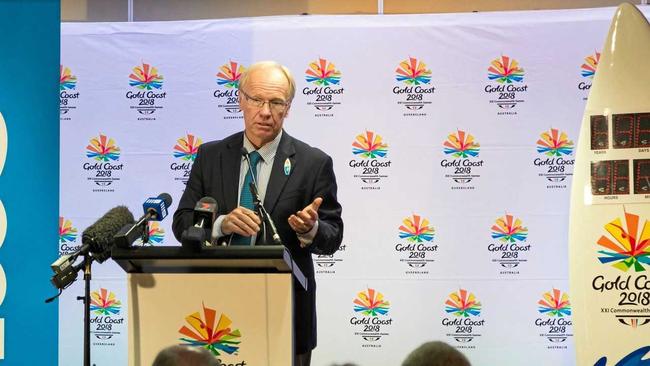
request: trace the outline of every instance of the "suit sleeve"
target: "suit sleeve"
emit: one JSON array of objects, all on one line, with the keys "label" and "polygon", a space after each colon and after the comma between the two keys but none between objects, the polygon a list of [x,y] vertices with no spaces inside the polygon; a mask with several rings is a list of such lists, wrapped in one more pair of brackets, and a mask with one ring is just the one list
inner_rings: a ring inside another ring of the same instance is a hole
[{"label": "suit sleeve", "polygon": [[342,208],[337,199],[337,187],[336,180],[333,169],[333,163],[331,157],[327,156],[319,168],[315,182],[314,192],[312,200],[318,197],[322,197],[323,201],[319,209],[319,227],[311,246],[309,246],[311,252],[315,254],[324,255],[331,255],[335,253],[341,245],[343,234],[343,223],[341,217]]},{"label": "suit sleeve", "polygon": [[177,240],[180,242],[183,231],[193,224],[193,211],[197,201],[199,201],[205,194],[202,165],[203,160],[202,157],[202,146],[200,146],[197,153],[197,156],[193,164],[187,184],[178,206],[174,214],[173,219],[172,229]]}]

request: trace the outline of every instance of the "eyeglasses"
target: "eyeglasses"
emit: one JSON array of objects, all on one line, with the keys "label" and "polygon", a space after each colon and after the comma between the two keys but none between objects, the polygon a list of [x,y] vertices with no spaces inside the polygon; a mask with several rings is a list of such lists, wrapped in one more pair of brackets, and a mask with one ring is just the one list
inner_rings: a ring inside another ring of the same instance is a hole
[{"label": "eyeglasses", "polygon": [[264,104],[268,103],[270,110],[276,113],[282,113],[287,109],[291,102],[287,102],[280,100],[272,100],[268,101],[252,97],[240,89],[240,91],[244,96],[247,102],[251,105],[257,108],[262,109]]}]

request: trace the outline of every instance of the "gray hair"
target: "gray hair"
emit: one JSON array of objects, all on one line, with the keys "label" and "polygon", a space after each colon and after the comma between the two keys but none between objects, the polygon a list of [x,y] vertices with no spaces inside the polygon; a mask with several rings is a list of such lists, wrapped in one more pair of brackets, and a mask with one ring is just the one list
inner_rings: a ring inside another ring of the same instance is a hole
[{"label": "gray hair", "polygon": [[468,360],[460,351],[444,342],[438,341],[431,341],[423,344],[411,352],[407,357],[402,364],[402,366],[472,366]]},{"label": "gray hair", "polygon": [[240,77],[239,82],[239,87],[246,90],[246,86],[250,74],[257,70],[270,69],[276,69],[282,72],[286,78],[289,84],[287,99],[288,103],[292,101],[295,95],[296,87],[295,81],[292,74],[288,68],[274,61],[259,61],[251,65],[244,71]]},{"label": "gray hair", "polygon": [[221,362],[208,350],[202,347],[174,345],[167,347],[160,351],[153,362],[152,366],[219,366]]}]

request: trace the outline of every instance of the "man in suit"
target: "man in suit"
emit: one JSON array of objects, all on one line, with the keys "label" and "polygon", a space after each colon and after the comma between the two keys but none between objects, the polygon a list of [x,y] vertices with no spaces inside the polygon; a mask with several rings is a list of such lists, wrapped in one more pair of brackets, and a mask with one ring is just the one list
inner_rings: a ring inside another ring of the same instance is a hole
[{"label": "man in suit", "polygon": [[316,346],[315,280],[311,254],[333,254],[342,242],[343,224],[341,218],[341,207],[337,200],[337,187],[331,158],[323,152],[292,137],[283,130],[283,122],[289,111],[295,92],[295,81],[287,68],[277,63],[268,61],[254,64],[240,77],[239,103],[244,119],[244,130],[222,140],[203,144],[199,149],[184,193],[174,215],[173,232],[180,241],[183,230],[192,225],[193,208],[198,200],[206,196],[214,197],[218,204],[218,216],[213,226],[213,235],[219,242],[234,245],[255,245],[265,240],[266,235],[260,232],[263,223],[251,206],[250,181],[257,184],[260,198],[276,225],[283,243],[290,251],[294,260],[307,278],[308,286],[306,292],[299,284],[295,284],[294,322],[296,365],[310,365],[311,350]]}]

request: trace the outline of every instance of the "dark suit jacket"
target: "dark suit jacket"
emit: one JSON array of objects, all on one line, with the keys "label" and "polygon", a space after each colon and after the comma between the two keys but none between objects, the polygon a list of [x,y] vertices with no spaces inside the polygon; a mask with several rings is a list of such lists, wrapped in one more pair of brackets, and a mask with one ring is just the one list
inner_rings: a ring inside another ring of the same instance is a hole
[{"label": "dark suit jacket", "polygon": [[[296,139],[283,132],[274,161],[264,200],[264,205],[275,222],[283,243],[290,251],[294,260],[308,280],[308,290],[304,291],[297,282],[294,283],[295,301],[294,305],[295,343],[297,353],[303,353],[316,347],[316,322],[314,269],[311,254],[333,254],[339,247],[342,241],[343,225],[341,218],[341,207],[337,200],[337,187],[331,158],[323,152]],[[184,230],[193,224],[193,210],[196,202],[204,196],[214,197],[218,204],[218,215],[225,215],[238,206],[238,188],[243,141],[243,132],[239,132],[220,141],[209,142],[201,145],[191,171],[190,178],[173,219],[173,231],[179,241]],[[311,246],[307,248],[301,248],[296,234],[290,227],[287,221],[288,217],[307,206],[317,197],[323,197],[323,202],[319,209],[319,228]],[[291,163],[291,173],[285,176],[284,164],[287,157]]]}]

